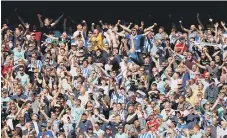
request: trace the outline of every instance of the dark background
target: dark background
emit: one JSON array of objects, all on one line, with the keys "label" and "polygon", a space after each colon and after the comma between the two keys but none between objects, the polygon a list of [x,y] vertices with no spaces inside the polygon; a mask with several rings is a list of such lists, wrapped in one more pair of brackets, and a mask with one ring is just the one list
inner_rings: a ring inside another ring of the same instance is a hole
[{"label": "dark background", "polygon": [[[194,1],[192,2],[179,2],[159,1],[161,2],[143,1],[132,2],[126,1],[122,2],[118,1],[107,2],[98,1],[100,2],[89,1],[91,2],[85,1],[78,2],[74,1],[44,2],[33,1],[27,2],[17,2],[19,1],[12,2],[8,2],[4,1],[2,4],[2,21],[7,18],[9,19],[12,24],[18,25],[20,22],[16,17],[14,9],[17,8],[20,15],[24,20],[26,22],[30,23],[31,25],[38,24],[37,14],[41,13],[42,17],[51,17],[55,20],[63,13],[65,13],[65,17],[71,16],[73,20],[77,21],[86,20],[89,25],[93,22],[97,23],[101,19],[105,22],[112,23],[116,23],[118,19],[123,20],[129,21],[140,24],[140,20],[145,22],[145,27],[151,25],[155,22],[159,25],[157,26],[163,25],[166,29],[170,29],[172,22],[178,23],[178,21],[183,17],[183,24],[187,29],[192,24],[198,24],[196,20],[196,13],[199,12],[200,13],[200,17],[205,27],[208,23],[209,16],[213,17],[215,22],[220,20],[227,21],[226,12],[227,2],[207,2],[203,1],[199,2]],[[59,28],[62,26],[63,18],[59,23],[57,27]],[[168,14],[172,14],[172,19],[169,18]],[[75,24],[73,27],[76,28]]]}]

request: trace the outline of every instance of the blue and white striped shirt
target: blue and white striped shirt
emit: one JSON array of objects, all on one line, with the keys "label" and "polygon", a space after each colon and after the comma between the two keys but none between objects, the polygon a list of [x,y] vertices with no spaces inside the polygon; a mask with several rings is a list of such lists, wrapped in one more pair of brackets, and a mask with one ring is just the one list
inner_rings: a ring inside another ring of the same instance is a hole
[{"label": "blue and white striped shirt", "polygon": [[140,136],[137,138],[154,138],[156,137],[152,135],[152,134],[148,132],[145,134],[138,135]]},{"label": "blue and white striped shirt", "polygon": [[[39,71],[41,71],[42,65],[42,61],[38,60],[36,60],[36,66],[38,70],[39,68]],[[31,63],[27,66],[30,67],[32,66]]]},{"label": "blue and white striped shirt", "polygon": [[[155,39],[150,39],[149,41],[147,37],[144,42],[144,48],[145,52],[146,52],[150,53],[153,46],[154,40]],[[150,44],[149,42],[150,40]]]},{"label": "blue and white striped shirt", "polygon": [[85,68],[82,67],[81,70],[82,68],[82,73],[84,77],[88,78],[90,74],[91,71],[89,67]]}]

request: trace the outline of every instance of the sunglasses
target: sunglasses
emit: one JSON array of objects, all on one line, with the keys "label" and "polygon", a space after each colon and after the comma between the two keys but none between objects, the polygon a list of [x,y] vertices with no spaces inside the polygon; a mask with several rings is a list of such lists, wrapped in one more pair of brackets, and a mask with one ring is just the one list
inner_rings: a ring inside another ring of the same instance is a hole
[{"label": "sunglasses", "polygon": [[21,71],[25,71],[23,70],[18,70]]}]

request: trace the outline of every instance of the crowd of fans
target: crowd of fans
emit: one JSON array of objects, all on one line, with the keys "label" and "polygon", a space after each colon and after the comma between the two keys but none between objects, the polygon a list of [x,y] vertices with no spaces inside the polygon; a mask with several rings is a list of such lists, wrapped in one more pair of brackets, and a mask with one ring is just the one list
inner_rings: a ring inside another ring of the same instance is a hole
[{"label": "crowd of fans", "polygon": [[[141,21],[141,25],[119,21],[115,24],[104,23],[100,20],[98,24],[87,25],[85,19],[76,25],[72,18],[65,18],[63,13],[56,21],[38,14],[39,27],[25,23],[15,9],[17,18],[22,22],[14,29],[8,20],[2,25],[1,34],[1,74],[1,121],[2,127],[1,134],[2,138],[53,138],[57,137],[62,138],[227,138],[227,132],[227,33],[224,21],[214,22],[211,18],[206,28],[199,19],[199,13],[197,17],[199,24],[191,25],[189,30],[183,27],[184,22],[180,21],[167,33],[164,28],[155,23],[150,26]],[[63,22],[62,31],[54,28],[59,22]],[[68,26],[69,22],[74,25]],[[158,32],[153,31],[157,28]]]}]

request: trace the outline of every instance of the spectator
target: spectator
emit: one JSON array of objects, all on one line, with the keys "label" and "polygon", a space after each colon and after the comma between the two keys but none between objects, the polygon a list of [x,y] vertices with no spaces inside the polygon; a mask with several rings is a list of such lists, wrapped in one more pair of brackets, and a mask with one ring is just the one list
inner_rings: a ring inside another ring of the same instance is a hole
[{"label": "spectator", "polygon": [[[37,14],[40,28],[35,24],[30,27],[29,23],[25,23],[15,9],[16,17],[22,23],[14,28],[8,23],[4,24],[1,30],[2,36],[2,53],[1,57],[2,73],[1,80],[2,92],[1,101],[2,113],[2,138],[12,137],[33,138],[37,137],[100,138],[151,138],[155,137],[166,138],[172,137],[177,138],[181,137],[194,138],[200,137],[209,138],[224,138],[227,134],[227,107],[227,73],[227,61],[226,50],[227,38],[225,34],[227,30],[223,21],[219,24],[218,22],[206,28],[201,22],[197,14],[198,25],[192,24],[189,29],[184,28],[181,20],[178,28],[174,22],[170,33],[167,26],[158,26],[157,22],[150,25],[142,21],[140,25],[118,20],[116,24],[100,22],[96,26],[93,22],[91,26],[84,20],[76,23],[71,17],[67,17],[63,14],[55,21],[51,18]],[[58,28],[62,18],[64,18],[62,28]],[[213,24],[213,20],[210,20],[209,24]]]}]

